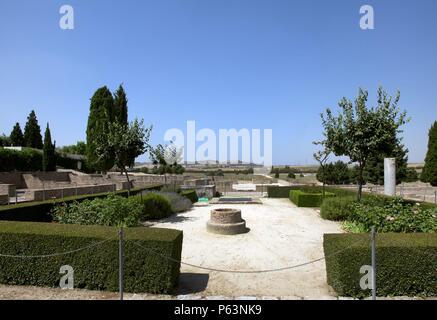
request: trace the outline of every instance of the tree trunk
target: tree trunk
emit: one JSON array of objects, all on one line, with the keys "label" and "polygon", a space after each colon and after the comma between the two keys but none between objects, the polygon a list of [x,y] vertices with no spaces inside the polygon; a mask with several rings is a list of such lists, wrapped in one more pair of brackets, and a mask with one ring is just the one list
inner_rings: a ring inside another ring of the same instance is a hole
[{"label": "tree trunk", "polygon": [[[127,169],[124,169],[126,176],[128,184],[128,197],[130,197],[130,182]],[[123,172],[123,169],[122,170]]]},{"label": "tree trunk", "polygon": [[359,166],[358,184],[357,200],[360,201],[361,201],[362,197],[362,193],[363,179],[363,173],[364,165],[360,163]]}]

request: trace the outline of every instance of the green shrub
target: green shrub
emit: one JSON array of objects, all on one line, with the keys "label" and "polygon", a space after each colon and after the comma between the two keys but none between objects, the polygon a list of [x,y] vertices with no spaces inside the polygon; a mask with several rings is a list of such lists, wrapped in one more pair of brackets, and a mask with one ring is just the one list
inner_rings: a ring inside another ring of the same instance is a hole
[{"label": "green shrub", "polygon": [[[400,233],[386,233],[377,235],[376,239],[377,243],[376,257],[377,265],[376,279],[378,296],[437,296],[437,233],[412,233],[408,234]],[[371,294],[369,290],[361,290],[360,285],[361,276],[360,269],[363,265],[371,265],[371,259],[370,238],[369,234],[325,234],[323,242],[328,283],[336,291],[339,296],[367,297]]]},{"label": "green shrub", "polygon": [[42,171],[42,152],[38,150],[28,148],[24,148],[22,151],[0,148],[0,171]]},{"label": "green shrub", "polygon": [[165,218],[169,216],[173,213],[172,210],[171,205],[168,199],[163,195],[154,192],[150,192],[142,196],[141,201],[143,212],[141,216],[142,221],[150,219],[160,219]]},{"label": "green shrub", "polygon": [[321,205],[320,210],[320,216],[324,219],[335,221],[341,221],[346,220],[351,215],[352,205],[356,201],[354,197],[330,197],[325,199],[324,199]]},{"label": "green shrub", "polygon": [[349,219],[363,226],[366,231],[370,231],[373,225],[378,232],[437,232],[437,208],[425,208],[419,205],[409,203],[400,198],[386,199],[378,197],[368,197],[360,202],[354,203],[352,207],[351,214]]},{"label": "green shrub", "polygon": [[289,199],[295,204],[299,207],[318,207],[322,204],[323,200],[329,197],[334,197],[335,195],[331,193],[326,192],[324,198],[321,193],[310,193],[304,192],[300,190],[291,190]]},{"label": "green shrub", "polygon": [[[97,194],[68,197],[61,199],[50,200],[13,204],[0,206],[0,220],[19,221],[48,222],[52,221],[53,217],[50,213],[55,206],[64,203],[69,204],[75,201],[80,202],[87,199],[91,200],[97,198],[104,198],[111,194],[113,194],[108,192],[109,193],[101,193]],[[131,196],[147,190],[159,190],[162,185],[152,185],[147,187],[131,189]],[[121,190],[114,193],[117,195],[127,197],[127,190]]]},{"label": "green shrub", "polygon": [[196,203],[198,201],[198,197],[196,191],[192,190],[185,190],[181,192],[181,195],[189,199],[192,203]]},{"label": "green shrub", "polygon": [[[0,257],[0,283],[11,285],[21,285],[59,287],[61,274],[59,272],[61,266],[70,265],[74,270],[74,287],[95,290],[118,291],[118,228],[112,227],[71,225],[48,223],[29,223],[0,221],[0,253],[10,255],[42,255],[76,250],[104,240],[112,239],[99,245],[87,249],[53,257],[20,259],[7,257]],[[124,290],[128,292],[168,293],[177,285],[180,271],[180,261],[182,245],[182,232],[177,230],[139,227],[125,229],[125,259]],[[175,260],[166,259],[161,256],[169,257]],[[138,246],[142,246],[150,250]]]},{"label": "green shrub", "polygon": [[157,194],[163,195],[169,202],[173,213],[178,213],[186,211],[192,207],[192,202],[187,198],[177,193],[173,192],[163,192],[161,191]]},{"label": "green shrub", "polygon": [[289,198],[290,190],[294,190],[298,189],[298,187],[288,186],[267,186],[267,193],[269,198]]},{"label": "green shrub", "polygon": [[295,173],[289,172],[287,176],[287,177],[291,179],[295,179],[296,177],[296,175],[294,174]]},{"label": "green shrub", "polygon": [[98,198],[91,200],[86,200],[79,203],[76,201],[70,204],[63,204],[55,206],[52,212],[55,221],[62,223],[69,224],[94,225],[111,226],[118,226],[131,227],[139,225],[139,221],[143,211],[139,198],[135,197],[125,198],[120,196],[110,195],[105,198]]}]

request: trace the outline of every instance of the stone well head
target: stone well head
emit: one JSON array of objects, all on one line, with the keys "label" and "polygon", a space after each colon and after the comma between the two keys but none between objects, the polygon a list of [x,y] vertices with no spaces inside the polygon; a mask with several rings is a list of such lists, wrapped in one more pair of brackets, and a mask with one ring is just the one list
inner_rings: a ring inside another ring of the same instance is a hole
[{"label": "stone well head", "polygon": [[245,233],[249,231],[246,227],[246,222],[241,216],[241,210],[237,209],[227,208],[219,208],[211,210],[211,215],[210,219],[207,223],[207,230],[212,233],[230,235]]}]

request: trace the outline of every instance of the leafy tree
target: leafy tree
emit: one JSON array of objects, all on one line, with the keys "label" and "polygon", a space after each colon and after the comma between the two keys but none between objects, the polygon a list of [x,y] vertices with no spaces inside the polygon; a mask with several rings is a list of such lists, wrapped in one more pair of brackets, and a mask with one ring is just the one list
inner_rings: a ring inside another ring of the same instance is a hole
[{"label": "leafy tree", "polygon": [[131,160],[145,153],[149,148],[148,142],[152,128],[144,128],[143,120],[139,121],[136,118],[133,122],[127,125],[122,124],[116,121],[109,124],[107,134],[104,136],[100,136],[96,141],[96,153],[99,159],[106,159],[111,158],[115,159],[115,164],[120,171],[125,173],[128,184],[128,195],[130,195],[130,182],[127,169],[131,164]]},{"label": "leafy tree", "polygon": [[404,181],[405,181],[407,172],[408,156],[407,157],[408,150],[398,141],[394,141],[395,145],[393,149],[389,152],[385,154],[381,153],[371,156],[368,161],[364,171],[365,181],[375,184],[382,185],[384,184],[384,158],[396,158],[396,183],[399,184]]},{"label": "leafy tree", "polygon": [[107,158],[98,155],[96,150],[98,142],[97,141],[101,139],[105,139],[108,135],[109,128],[109,124],[114,121],[114,103],[112,94],[106,86],[100,88],[96,91],[91,99],[87,128],[87,139],[86,143],[87,147],[87,159],[97,170],[106,171],[113,167],[114,163],[114,159],[113,154],[106,153]]},{"label": "leafy tree", "polygon": [[39,126],[37,118],[35,113],[33,109],[27,119],[27,120],[24,131],[24,143],[26,147],[29,147],[38,149],[42,149],[43,145],[40,126]]},{"label": "leafy tree", "polygon": [[86,147],[86,143],[82,141],[78,141],[75,145],[64,146],[60,148],[59,149],[60,152],[64,153],[69,154],[86,155],[86,151],[87,151]]},{"label": "leafy tree", "polygon": [[154,148],[150,147],[150,158],[155,166],[153,171],[158,174],[164,175],[165,183],[167,185],[167,178],[166,174],[183,174],[186,170],[178,163],[182,161],[182,155],[183,149],[178,147],[171,142],[169,145],[165,145],[159,144]]},{"label": "leafy tree", "polygon": [[362,187],[364,183],[364,170],[370,158],[380,153],[385,154],[391,153],[396,144],[393,144],[393,136],[397,137],[397,134],[401,132],[400,127],[408,121],[406,118],[406,112],[400,112],[398,105],[400,97],[399,91],[394,99],[388,96],[386,92],[380,87],[378,91],[377,107],[367,108],[368,92],[360,89],[357,97],[354,103],[346,98],[344,98],[339,102],[340,114],[335,117],[329,107],[326,111],[326,115],[321,115],[327,147],[334,152],[335,156],[346,156],[358,166],[357,179],[358,187],[357,198],[361,201]]},{"label": "leafy tree", "polygon": [[43,150],[43,156],[42,161],[43,171],[56,171],[56,163],[55,146],[52,142],[50,128],[49,130],[49,125],[48,123],[45,132]]},{"label": "leafy tree", "polygon": [[114,94],[114,112],[115,120],[123,124],[127,124],[128,122],[128,110],[127,101],[128,103],[127,97],[122,84],[121,83],[119,87],[117,90]]},{"label": "leafy tree", "polygon": [[414,168],[407,168],[406,171],[406,175],[403,181],[404,182],[415,182],[419,180],[419,176],[417,172]]},{"label": "leafy tree", "polygon": [[17,122],[13,128],[13,129],[10,135],[10,141],[13,146],[24,146],[24,136],[19,123]]},{"label": "leafy tree", "polygon": [[437,186],[437,120],[431,127],[429,131],[429,135],[428,148],[425,160],[425,164],[422,171],[421,180],[429,183],[433,186]]},{"label": "leafy tree", "polygon": [[11,141],[9,137],[3,134],[0,137],[0,147],[4,147],[9,146],[11,145]]},{"label": "leafy tree", "polygon": [[322,182],[325,181],[326,184],[330,185],[334,185],[349,184],[351,181],[351,170],[348,166],[348,164],[341,161],[337,161],[333,163],[326,164],[324,170],[320,166],[316,175],[317,179]]}]

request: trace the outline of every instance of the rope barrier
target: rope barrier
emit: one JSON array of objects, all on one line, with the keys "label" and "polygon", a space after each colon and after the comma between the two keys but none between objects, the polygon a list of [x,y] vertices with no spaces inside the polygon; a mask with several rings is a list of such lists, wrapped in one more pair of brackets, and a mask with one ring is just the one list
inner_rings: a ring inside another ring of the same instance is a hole
[{"label": "rope barrier", "polygon": [[[314,263],[321,261],[327,258],[326,256],[313,260],[307,262],[285,267],[272,269],[258,270],[230,270],[222,269],[207,267],[196,265],[178,260],[171,257],[166,256],[150,248],[145,247],[135,242],[132,242],[133,244],[149,251],[155,254],[160,256],[165,259],[188,266],[200,269],[217,272],[228,273],[250,274],[257,273],[266,273],[275,272],[293,269],[305,266]],[[357,244],[363,241],[358,241],[347,247],[337,251],[327,257],[330,257],[340,253],[352,247]]]}]

